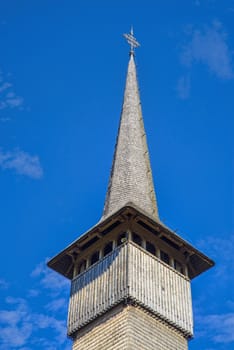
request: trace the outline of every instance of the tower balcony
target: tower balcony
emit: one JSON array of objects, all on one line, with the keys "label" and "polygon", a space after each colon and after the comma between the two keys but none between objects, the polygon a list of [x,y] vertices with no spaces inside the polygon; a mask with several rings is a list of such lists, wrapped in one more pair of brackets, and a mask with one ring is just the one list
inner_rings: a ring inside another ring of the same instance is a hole
[{"label": "tower balcony", "polygon": [[147,251],[137,244],[131,241],[126,241],[72,280],[68,319],[68,335],[72,337],[76,335],[77,331],[110,309],[121,303],[130,304],[141,307],[163,322],[165,322],[183,334],[184,337],[190,338],[193,334],[192,305],[191,300],[190,279],[164,262],[159,258]]}]

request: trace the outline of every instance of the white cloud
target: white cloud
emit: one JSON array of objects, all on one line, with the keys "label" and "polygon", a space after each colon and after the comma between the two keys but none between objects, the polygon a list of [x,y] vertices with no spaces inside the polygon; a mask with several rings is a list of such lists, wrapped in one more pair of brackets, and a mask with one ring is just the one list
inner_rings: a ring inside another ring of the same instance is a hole
[{"label": "white cloud", "polygon": [[[207,341],[210,347],[205,350],[225,349],[227,346],[224,344],[230,344],[234,342],[234,302],[232,299],[232,294],[226,292],[226,296],[221,300],[216,299],[217,305],[214,304],[215,300],[212,301],[210,296],[208,301],[203,293],[200,297],[200,300],[195,300],[194,316],[195,314],[195,324],[197,328],[197,332],[195,332],[195,338],[197,337]],[[228,239],[223,239],[221,233],[219,237],[211,236],[207,236],[205,239],[197,241],[196,246],[207,254],[214,260],[216,264],[212,271],[214,283],[212,293],[217,293],[217,297],[220,291],[226,290],[226,286],[229,285],[231,290],[233,283],[233,274],[231,273],[234,269],[234,261],[230,258],[233,254],[234,248],[234,235],[230,235]],[[204,307],[207,303],[209,309],[213,309],[218,307],[221,301],[222,310],[222,313],[214,312],[205,314]],[[212,348],[212,343],[215,346]]]},{"label": "white cloud", "polygon": [[24,175],[30,177],[34,179],[38,179],[42,178],[43,174],[43,170],[38,156],[33,156],[28,153],[23,151],[19,149],[16,149],[12,151],[6,151],[4,152],[1,148],[0,151],[0,168],[5,169],[10,169],[14,170],[17,174]]},{"label": "white cloud", "polygon": [[47,329],[51,328],[55,330],[56,332],[56,339],[55,339],[59,344],[63,344],[66,338],[66,320],[59,320],[54,317],[49,316],[44,314],[34,314],[33,316],[33,320],[40,330],[41,329]]},{"label": "white cloud", "polygon": [[234,260],[229,258],[233,255],[234,247],[234,235],[230,235],[229,239],[218,238],[220,237],[209,236],[204,240],[198,240],[197,245],[201,250],[205,250],[207,254],[215,260],[216,264],[214,271],[216,274],[216,280],[222,283],[229,279],[233,279],[233,275],[229,272],[234,270]]},{"label": "white cloud", "polygon": [[231,50],[228,45],[227,38],[227,33],[225,32],[221,23],[217,21],[214,21],[211,26],[205,26],[201,29],[193,29],[190,33],[190,40],[184,48],[181,56],[183,64],[190,66],[194,63],[202,63],[206,65],[212,73],[214,73],[218,78],[225,79],[230,79],[234,77],[234,74],[232,64],[232,54]]},{"label": "white cloud", "polygon": [[[15,310],[8,310],[10,309],[0,311],[0,320],[1,330],[0,334],[1,344],[0,349],[4,349],[13,347],[16,348],[24,345],[27,340],[32,334],[32,325],[29,321],[28,313],[28,309],[26,303],[23,299],[18,299],[8,298],[6,301],[7,304],[16,304]],[[11,335],[14,334],[14,336]]]},{"label": "white cloud", "polygon": [[20,96],[17,95],[14,90],[13,84],[11,83],[4,77],[2,72],[0,72],[0,110],[11,109],[23,109],[24,99]]},{"label": "white cloud", "polygon": [[21,97],[16,96],[14,97],[10,97],[8,96],[6,100],[7,105],[11,108],[14,108],[22,106],[23,102],[23,98]]},{"label": "white cloud", "polygon": [[[69,288],[69,282],[48,269],[45,262],[41,262],[34,270],[31,275],[32,279],[32,288],[23,294],[35,297],[32,299],[6,297],[4,307],[0,312],[0,350],[12,349],[13,350],[22,350],[45,349],[49,350],[70,349],[71,347],[66,335],[66,319]],[[42,293],[49,302],[45,306],[41,301]],[[51,274],[58,276],[58,279],[52,279]],[[39,294],[36,290],[40,290],[40,299],[37,298]],[[58,294],[52,293],[53,290]]]},{"label": "white cloud", "polygon": [[48,260],[47,258],[46,260],[38,264],[31,273],[31,277],[38,277],[46,273],[46,263]]},{"label": "white cloud", "polygon": [[233,333],[234,326],[234,313],[228,313],[224,314],[213,314],[201,316],[198,317],[197,320],[198,323],[201,328],[206,330],[206,337],[211,339],[213,342],[218,343],[230,343],[234,342],[234,331]]},{"label": "white cloud", "polygon": [[48,290],[49,290],[55,294],[59,294],[65,290],[69,289],[70,284],[69,280],[61,276],[57,273],[53,271],[46,266],[46,261],[37,265],[35,269],[32,271],[31,276],[34,277],[40,277],[40,283],[42,287]]},{"label": "white cloud", "polygon": [[48,310],[49,311],[57,312],[59,310],[64,310],[67,306],[67,300],[64,298],[59,298],[54,300],[53,300],[49,303],[46,305],[46,307]]},{"label": "white cloud", "polygon": [[11,118],[7,117],[0,117],[0,122],[7,122],[11,120]]},{"label": "white cloud", "polygon": [[191,87],[190,77],[187,75],[180,77],[177,83],[177,88],[176,88],[178,96],[182,99],[186,99],[189,98],[190,92],[190,85]]},{"label": "white cloud", "polygon": [[12,88],[12,84],[8,82],[3,82],[0,86],[0,93],[2,93],[6,90],[8,90],[11,86]]},{"label": "white cloud", "polygon": [[[1,329],[0,336],[1,343],[0,348],[1,350],[10,348],[13,349],[17,349],[23,346],[33,345],[34,342],[47,342],[51,347],[60,346],[66,341],[66,324],[65,320],[59,320],[53,316],[49,316],[45,314],[32,311],[29,306],[26,300],[19,298],[15,299],[9,297],[5,304],[10,304],[11,307],[14,307],[14,310],[0,310],[0,325]],[[47,340],[42,337],[37,337],[37,332],[44,329],[51,329],[55,332],[52,339]]]},{"label": "white cloud", "polygon": [[29,290],[27,295],[30,297],[37,297],[40,293],[41,292],[37,289],[31,289]]}]

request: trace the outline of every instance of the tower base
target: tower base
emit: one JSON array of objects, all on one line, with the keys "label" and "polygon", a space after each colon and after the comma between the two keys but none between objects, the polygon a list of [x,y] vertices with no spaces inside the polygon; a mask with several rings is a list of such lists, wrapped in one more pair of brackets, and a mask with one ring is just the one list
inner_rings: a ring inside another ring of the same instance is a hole
[{"label": "tower base", "polygon": [[118,305],[91,323],[80,330],[78,332],[74,338],[73,346],[72,350],[188,350],[188,342],[181,332],[172,327],[148,313],[141,308],[130,305]]}]

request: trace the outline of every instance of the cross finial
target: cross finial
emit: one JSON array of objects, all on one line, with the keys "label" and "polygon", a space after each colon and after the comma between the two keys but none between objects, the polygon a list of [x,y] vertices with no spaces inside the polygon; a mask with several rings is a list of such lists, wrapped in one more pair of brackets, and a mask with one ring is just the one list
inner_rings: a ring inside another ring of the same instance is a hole
[{"label": "cross finial", "polygon": [[130,55],[134,55],[134,49],[140,46],[139,42],[138,42],[134,36],[133,31],[133,27],[131,27],[130,34],[123,34],[123,35],[127,41],[130,46]]}]

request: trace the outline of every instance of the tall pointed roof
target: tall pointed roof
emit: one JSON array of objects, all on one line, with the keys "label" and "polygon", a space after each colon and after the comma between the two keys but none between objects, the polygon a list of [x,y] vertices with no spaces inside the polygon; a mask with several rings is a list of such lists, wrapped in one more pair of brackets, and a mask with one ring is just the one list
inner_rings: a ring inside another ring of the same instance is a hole
[{"label": "tall pointed roof", "polygon": [[121,208],[131,203],[141,209],[155,219],[159,221],[156,197],[153,182],[145,131],[143,121],[139,92],[136,69],[133,50],[131,51],[127,74],[125,90],[121,116],[114,156],[110,178],[105,202],[102,220],[106,218]]},{"label": "tall pointed roof", "polygon": [[214,262],[163,224],[159,219],[155,193],[154,189],[147,145],[143,122],[135,64],[134,59],[134,49],[139,46],[133,35],[133,30],[131,33],[125,36],[131,47],[122,111],[109,184],[102,218],[96,225],[78,238],[48,262],[48,266],[71,280],[73,277],[73,269],[75,264],[86,258],[86,253],[97,252],[96,248],[107,242],[113,240],[114,235],[124,232],[129,229],[134,229],[134,227],[143,232],[149,232],[157,241],[162,247],[167,245],[169,249],[175,250],[176,254],[182,254],[188,266],[189,278],[193,278],[213,266]]}]

